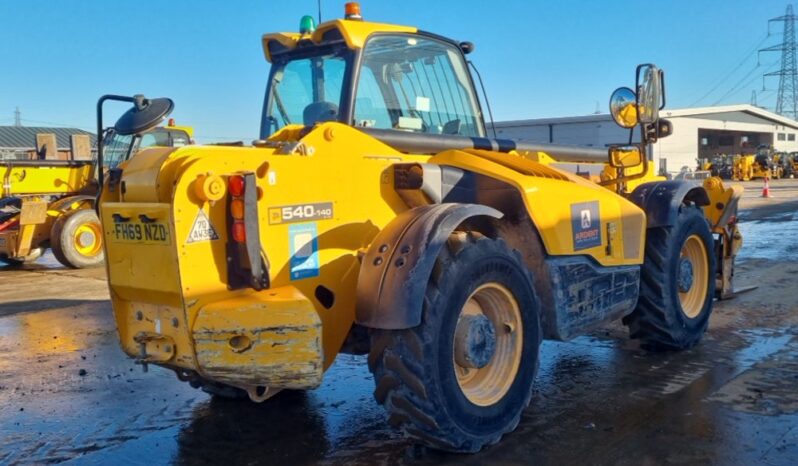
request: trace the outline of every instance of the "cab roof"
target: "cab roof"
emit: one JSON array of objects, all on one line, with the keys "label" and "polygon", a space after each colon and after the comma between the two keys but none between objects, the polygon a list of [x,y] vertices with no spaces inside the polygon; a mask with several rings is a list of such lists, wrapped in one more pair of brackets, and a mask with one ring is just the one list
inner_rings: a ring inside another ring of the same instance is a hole
[{"label": "cab roof", "polygon": [[383,32],[397,32],[414,33],[418,32],[417,28],[413,27],[357,20],[335,19],[320,24],[312,34],[302,34],[298,32],[268,33],[262,36],[262,43],[265,57],[267,61],[272,62],[273,56],[279,53],[295,49],[300,43],[307,40],[316,45],[343,40],[349,49],[360,49],[371,34]]}]

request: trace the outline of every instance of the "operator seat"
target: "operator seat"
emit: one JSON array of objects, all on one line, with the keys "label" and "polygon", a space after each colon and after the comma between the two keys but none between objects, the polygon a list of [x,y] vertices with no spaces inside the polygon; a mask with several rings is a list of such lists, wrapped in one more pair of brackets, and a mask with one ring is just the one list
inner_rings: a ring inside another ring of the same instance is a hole
[{"label": "operator seat", "polygon": [[331,121],[336,121],[338,117],[338,106],[330,102],[323,101],[312,103],[305,107],[303,114],[303,124],[307,127],[313,126],[317,123]]}]

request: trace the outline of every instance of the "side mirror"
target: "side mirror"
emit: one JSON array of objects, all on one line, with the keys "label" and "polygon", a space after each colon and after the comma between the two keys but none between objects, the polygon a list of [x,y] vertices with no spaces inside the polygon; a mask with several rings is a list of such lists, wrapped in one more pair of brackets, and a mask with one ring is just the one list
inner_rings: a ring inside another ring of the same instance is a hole
[{"label": "side mirror", "polygon": [[[103,139],[104,135],[103,114],[103,106],[106,101],[112,101],[134,103],[133,107],[123,114],[117,121],[113,128],[114,132],[121,135],[131,135],[146,131],[156,126],[170,114],[174,108],[173,100],[166,98],[147,99],[139,94],[134,96],[104,95],[99,99],[96,106],[97,120],[97,167],[103,167]],[[103,170],[98,169],[98,180],[101,187],[103,183]]]},{"label": "side mirror", "polygon": [[635,93],[630,89],[626,87],[615,89],[610,99],[610,112],[617,125],[627,129],[635,127],[638,123],[638,113]]},{"label": "side mirror", "polygon": [[609,149],[609,157],[610,165],[615,168],[619,168],[623,169],[636,167],[643,163],[643,156],[639,146],[629,145],[625,146],[611,146]]},{"label": "side mirror", "polygon": [[174,110],[174,102],[168,98],[145,99],[141,94],[133,97],[135,105],[123,114],[117,121],[114,126],[114,130],[121,135],[130,135],[144,132],[160,124]]},{"label": "side mirror", "polygon": [[463,54],[467,55],[473,52],[475,47],[473,43],[468,41],[464,41],[459,43],[459,46]]},{"label": "side mirror", "polygon": [[636,76],[636,104],[640,123],[647,124],[655,123],[657,121],[660,109],[664,108],[665,100],[664,101],[663,72],[653,64],[644,64],[637,67]]}]

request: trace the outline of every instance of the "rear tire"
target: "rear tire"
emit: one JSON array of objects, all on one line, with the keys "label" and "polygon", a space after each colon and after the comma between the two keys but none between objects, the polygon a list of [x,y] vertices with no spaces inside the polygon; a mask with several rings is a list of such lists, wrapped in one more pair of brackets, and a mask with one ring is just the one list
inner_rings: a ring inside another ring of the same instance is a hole
[{"label": "rear tire", "polygon": [[698,343],[706,331],[712,310],[715,291],[715,272],[714,239],[707,221],[699,207],[683,205],[673,226],[652,228],[647,231],[645,258],[641,270],[641,283],[639,300],[636,309],[622,320],[629,328],[631,338],[642,340],[643,346],[652,350],[681,350],[689,348]]},{"label": "rear tire", "polygon": [[102,246],[102,228],[99,220],[93,209],[80,209],[61,215],[55,222],[51,231],[51,247],[54,255],[58,261],[66,267],[75,268],[86,268],[100,265],[105,257]]},{"label": "rear tire", "polygon": [[421,324],[413,328],[401,330],[373,330],[368,366],[376,380],[375,399],[388,410],[390,424],[423,443],[438,449],[459,452],[476,452],[486,445],[498,442],[502,435],[515,429],[522,413],[531,400],[533,380],[537,371],[540,340],[539,303],[534,290],[532,278],[517,253],[508,248],[503,241],[468,236],[454,255],[445,245],[438,258],[426,291]]}]

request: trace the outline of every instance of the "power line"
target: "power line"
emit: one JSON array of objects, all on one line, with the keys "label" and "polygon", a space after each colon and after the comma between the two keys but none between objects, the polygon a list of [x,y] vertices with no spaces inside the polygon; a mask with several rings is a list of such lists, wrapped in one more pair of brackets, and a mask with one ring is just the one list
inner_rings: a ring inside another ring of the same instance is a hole
[{"label": "power line", "polygon": [[729,71],[721,75],[720,81],[701,97],[695,101],[690,105],[691,107],[695,106],[714,92],[743,66],[753,54],[758,52],[758,48],[769,38],[769,34],[764,36],[761,40],[748,51],[740,62]]},{"label": "power line", "polygon": [[[735,94],[742,89],[746,87],[760,76],[754,73],[762,66],[761,64],[756,67],[752,69],[730,89],[712,104],[713,106],[721,103],[725,99],[730,96]],[[747,81],[746,80],[753,75],[753,78]],[[773,65],[774,63],[769,64]]]}]

